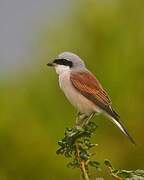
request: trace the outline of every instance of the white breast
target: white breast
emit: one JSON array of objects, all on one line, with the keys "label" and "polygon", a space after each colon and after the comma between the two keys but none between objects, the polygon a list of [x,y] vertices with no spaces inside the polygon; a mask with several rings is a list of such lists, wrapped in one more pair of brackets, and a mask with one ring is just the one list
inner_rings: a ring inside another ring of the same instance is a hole
[{"label": "white breast", "polygon": [[69,66],[59,65],[55,65],[55,67],[56,73],[60,75],[61,74],[65,72],[66,72],[70,71],[70,67]]},{"label": "white breast", "polygon": [[64,72],[59,75],[59,83],[60,87],[64,92],[66,96],[72,105],[78,109],[81,113],[84,113],[88,115],[92,113],[93,112],[98,112],[101,110],[97,108],[95,104],[90,101],[78,92],[73,86],[70,80],[70,70]]}]

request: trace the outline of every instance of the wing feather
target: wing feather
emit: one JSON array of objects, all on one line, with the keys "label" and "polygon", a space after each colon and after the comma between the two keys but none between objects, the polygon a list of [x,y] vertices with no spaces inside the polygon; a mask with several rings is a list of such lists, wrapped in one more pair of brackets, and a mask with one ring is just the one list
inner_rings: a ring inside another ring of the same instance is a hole
[{"label": "wing feather", "polygon": [[87,93],[94,97],[94,99],[97,98],[103,103],[106,105],[110,105],[111,103],[111,101],[107,94],[104,90],[99,82],[95,77],[94,75],[89,72],[85,71],[87,72],[77,72],[71,73],[71,78],[70,76],[71,81],[75,88],[81,92],[82,93]]},{"label": "wing feather", "polygon": [[75,72],[71,73],[70,79],[74,87],[84,96],[91,101],[96,105],[106,112],[110,117],[110,118],[115,125],[128,137],[133,144],[135,144],[135,142],[126,129],[123,125],[118,114],[114,111],[111,105],[111,101],[109,97],[99,82],[95,77],[93,74],[88,71],[84,71],[82,72]]},{"label": "wing feather", "polygon": [[108,95],[94,75],[88,71],[84,71],[80,72],[72,72],[70,78],[71,81],[73,85],[80,93],[91,101],[96,105],[105,111],[110,115],[115,118],[117,118],[119,117],[117,113],[112,109],[111,105],[111,101]]}]

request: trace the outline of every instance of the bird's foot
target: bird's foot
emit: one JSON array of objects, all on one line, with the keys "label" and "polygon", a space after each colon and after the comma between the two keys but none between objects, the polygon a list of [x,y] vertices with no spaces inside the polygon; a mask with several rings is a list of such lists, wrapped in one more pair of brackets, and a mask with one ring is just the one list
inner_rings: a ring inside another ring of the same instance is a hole
[{"label": "bird's foot", "polygon": [[82,130],[89,122],[91,118],[92,119],[94,117],[95,113],[91,113],[89,116],[85,114],[81,114],[79,111],[77,116],[75,128],[78,130]]}]

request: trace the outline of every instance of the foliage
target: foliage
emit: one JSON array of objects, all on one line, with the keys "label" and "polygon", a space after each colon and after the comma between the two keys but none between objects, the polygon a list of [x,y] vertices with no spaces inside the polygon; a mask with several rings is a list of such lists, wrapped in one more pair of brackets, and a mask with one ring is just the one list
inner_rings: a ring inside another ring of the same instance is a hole
[{"label": "foliage", "polygon": [[58,154],[64,155],[66,158],[70,158],[73,160],[67,164],[68,167],[75,168],[80,168],[82,172],[82,176],[84,177],[88,176],[88,171],[90,166],[96,168],[96,170],[99,170],[100,163],[98,161],[92,160],[91,161],[91,156],[94,154],[91,154],[89,150],[97,145],[98,144],[93,144],[90,140],[90,139],[92,135],[95,131],[97,127],[95,123],[93,122],[89,122],[87,125],[80,129],[75,128],[75,127],[70,129],[66,129],[65,136],[62,140],[58,142],[58,143],[60,147],[57,151],[57,155]]},{"label": "foliage", "polygon": [[[67,165],[67,167],[72,168],[80,168],[82,175],[82,176],[85,180],[89,180],[89,173],[90,167],[93,167],[97,169],[95,170],[100,170],[100,164],[97,160],[92,160],[91,157],[95,154],[92,154],[89,150],[97,145],[98,144],[94,144],[91,142],[91,138],[97,127],[95,123],[94,122],[90,122],[82,128],[81,129],[73,128],[68,128],[66,129],[64,138],[60,141],[59,140],[58,144],[60,147],[57,151],[56,153],[62,155],[63,155],[67,158],[71,158],[71,160]],[[108,168],[110,172],[110,175],[116,179],[121,180],[144,180],[144,170],[129,171],[125,170],[118,170],[113,168],[109,160],[105,160],[105,164]]]},{"label": "foliage", "polygon": [[110,170],[110,174],[117,179],[124,180],[144,180],[144,170],[141,170],[139,169],[135,171],[119,170],[113,168],[109,160],[105,160],[105,164],[108,168]]}]

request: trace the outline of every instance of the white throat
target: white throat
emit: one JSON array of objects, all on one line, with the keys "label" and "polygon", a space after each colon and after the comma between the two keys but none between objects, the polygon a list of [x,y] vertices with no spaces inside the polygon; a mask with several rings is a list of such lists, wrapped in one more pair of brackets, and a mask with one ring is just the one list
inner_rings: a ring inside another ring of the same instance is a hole
[{"label": "white throat", "polygon": [[60,75],[61,74],[65,72],[66,72],[70,71],[70,67],[68,66],[60,65],[56,65],[55,67],[56,73]]}]

